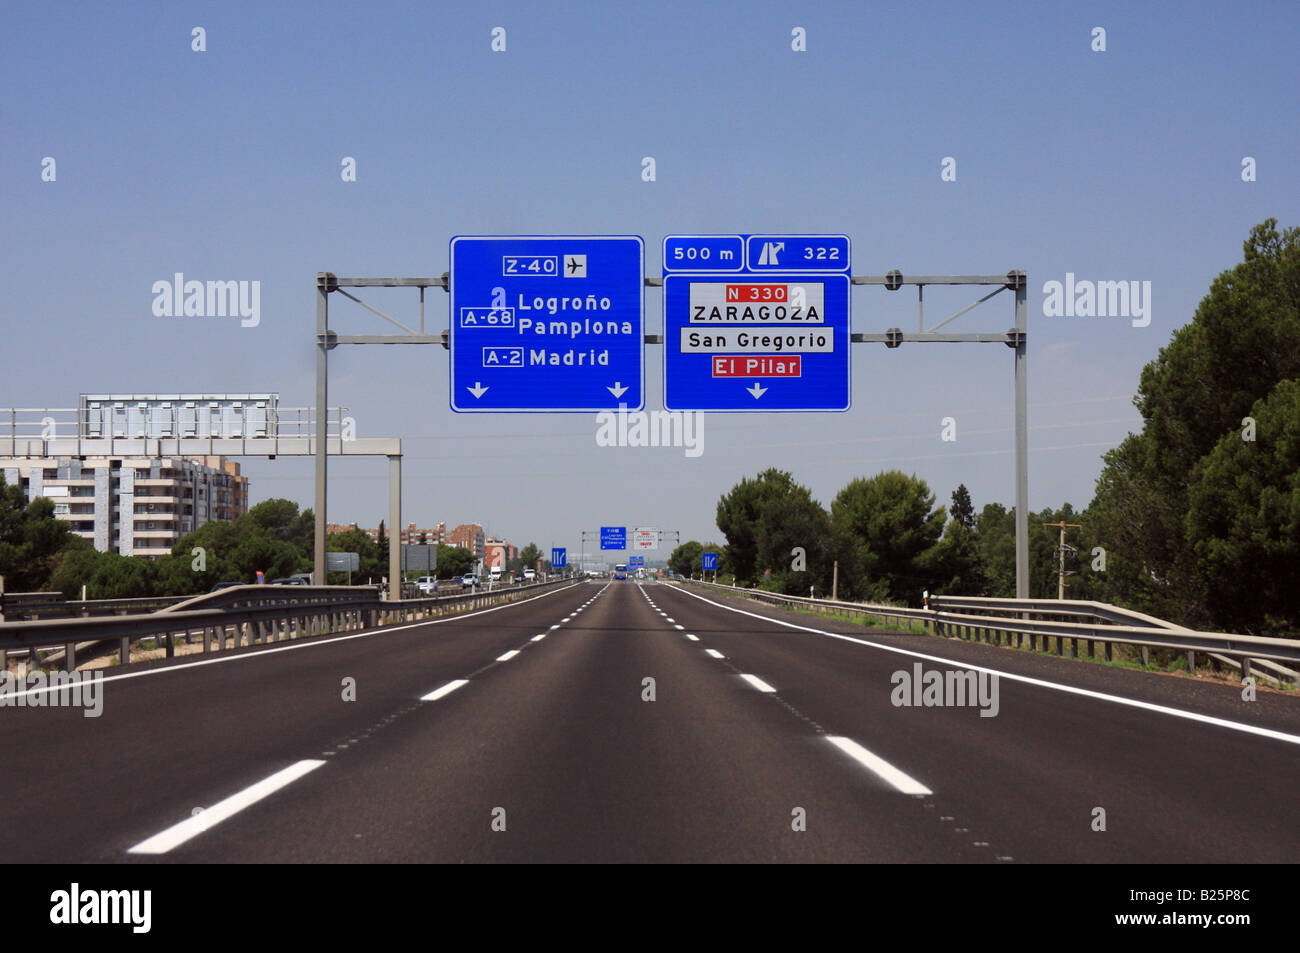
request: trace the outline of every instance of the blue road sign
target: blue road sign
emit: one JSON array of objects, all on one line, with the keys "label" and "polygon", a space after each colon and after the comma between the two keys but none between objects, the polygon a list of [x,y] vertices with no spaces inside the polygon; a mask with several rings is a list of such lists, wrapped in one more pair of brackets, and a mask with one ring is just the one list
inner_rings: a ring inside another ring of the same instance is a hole
[{"label": "blue road sign", "polygon": [[642,555],[630,555],[628,558],[628,567],[643,567],[645,563],[645,557]]},{"label": "blue road sign", "polygon": [[717,571],[717,553],[702,553],[702,570],[707,571]]},{"label": "blue road sign", "polygon": [[605,550],[626,550],[626,527],[601,526],[600,531],[600,549]]},{"label": "blue road sign", "polygon": [[671,235],[664,238],[662,259],[664,276],[673,273],[747,273],[850,274],[850,239],[845,235],[758,234],[736,235]]},{"label": "blue road sign", "polygon": [[738,272],[744,270],[745,254],[745,242],[741,235],[706,236],[702,235],[666,236],[663,245],[663,262],[665,271],[717,272]]},{"label": "blue road sign", "polygon": [[552,548],[551,564],[552,568],[565,568],[567,565],[567,553],[566,548]]},{"label": "blue road sign", "polygon": [[[676,235],[664,239],[664,405],[666,409],[741,412],[847,411],[851,405],[850,358],[850,242],[846,235],[737,235],[714,236]],[[737,250],[742,252],[743,269],[732,268]]]},{"label": "blue road sign", "polygon": [[644,247],[639,236],[456,236],[450,242],[450,407],[457,412],[590,412],[644,407]]},{"label": "blue road sign", "polygon": [[747,269],[752,272],[849,273],[850,241],[846,235],[747,235],[746,240]]}]

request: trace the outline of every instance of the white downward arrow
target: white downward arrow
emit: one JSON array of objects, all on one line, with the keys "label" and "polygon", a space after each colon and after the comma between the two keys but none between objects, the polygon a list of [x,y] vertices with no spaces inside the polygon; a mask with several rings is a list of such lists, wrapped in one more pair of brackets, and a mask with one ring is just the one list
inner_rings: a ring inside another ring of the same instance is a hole
[{"label": "white downward arrow", "polygon": [[629,388],[622,386],[620,381],[616,381],[614,386],[606,388],[617,398],[621,397]]},{"label": "white downward arrow", "polygon": [[755,399],[759,398],[766,392],[767,388],[762,387],[757,381],[751,388],[747,388],[747,391],[753,395]]},{"label": "white downward arrow", "polygon": [[473,388],[467,387],[467,389],[474,395],[476,399],[481,397],[489,388],[481,385],[481,382],[477,381]]}]

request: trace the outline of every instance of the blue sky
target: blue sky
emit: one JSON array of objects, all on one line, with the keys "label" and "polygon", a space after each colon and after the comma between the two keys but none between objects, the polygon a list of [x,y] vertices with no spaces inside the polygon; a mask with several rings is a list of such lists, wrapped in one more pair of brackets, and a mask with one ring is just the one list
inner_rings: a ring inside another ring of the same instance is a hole
[{"label": "blue sky", "polygon": [[[658,274],[664,234],[827,231],[852,237],[854,274],[1028,271],[1031,506],[1088,503],[1104,450],[1140,424],[1130,402],[1141,369],[1191,316],[1215,275],[1236,263],[1250,226],[1268,217],[1299,223],[1296,41],[1300,10],[1294,3],[754,3],[284,4],[46,5],[10,9],[0,47],[3,297],[0,406],[74,406],[79,392],[278,392],[285,407],[313,400],[314,274],[441,275],[453,234],[638,234],[646,239],[646,274]],[[447,406],[447,352],[438,347],[342,348],[332,353],[331,402],[347,405],[361,434],[404,438],[404,517],[422,524],[476,520],[513,541],[576,546],[578,530],[603,524],[654,525],[711,537],[716,499],[740,478],[772,465],[790,470],[826,504],[849,479],[896,467],[926,478],[941,503],[963,481],[977,504],[1012,501],[1011,352],[1000,345],[855,345],[852,411],[841,415],[707,415],[702,457],[672,448],[598,448],[594,416],[453,415]],[[179,270],[193,278],[261,281],[261,325],[245,329],[235,319],[154,317],[150,287]],[[1140,329],[1124,318],[1045,318],[1042,285],[1070,272],[1082,279],[1151,281],[1153,321]],[[352,459],[332,465],[329,519],[373,525],[386,515],[386,464]],[[854,330],[915,327],[915,292],[854,289]],[[311,503],[309,460],[244,460],[256,500],[279,495]],[[1004,331],[1013,321],[1006,294],[957,320],[952,329]],[[384,333],[381,320],[335,296],[330,321],[342,333]],[[401,319],[415,320],[415,292],[374,291],[361,297]],[[979,291],[928,289],[931,321],[974,301]],[[660,349],[646,348],[648,408],[661,408]],[[646,290],[646,328],[661,328],[661,291]],[[446,295],[429,292],[430,326],[446,327]],[[357,182],[340,180],[342,157],[356,157]],[[944,416],[957,418],[958,440],[939,440]],[[1242,157],[1256,158],[1258,181],[1241,181]],[[940,181],[940,161],[956,158],[957,181]],[[40,181],[43,157],[56,158],[57,181]],[[792,28],[806,29],[807,52],[791,51]],[[191,51],[193,27],[206,29],[207,52]],[[641,180],[642,156],[656,158],[656,181]],[[1106,29],[1106,53],[1090,49],[1095,26]],[[496,26],[506,28],[506,52],[489,48]]]}]

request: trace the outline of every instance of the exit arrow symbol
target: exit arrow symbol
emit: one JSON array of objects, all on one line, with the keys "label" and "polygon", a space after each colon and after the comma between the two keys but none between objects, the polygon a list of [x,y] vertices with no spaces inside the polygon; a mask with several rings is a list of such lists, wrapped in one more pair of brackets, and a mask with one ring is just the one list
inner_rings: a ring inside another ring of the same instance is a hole
[{"label": "exit arrow symbol", "polygon": [[629,388],[622,386],[620,381],[616,381],[614,386],[606,388],[617,398],[620,398]]},{"label": "exit arrow symbol", "polygon": [[467,387],[467,389],[474,395],[476,399],[481,397],[489,388],[481,385],[481,382],[477,381],[473,388]]},{"label": "exit arrow symbol", "polygon": [[757,399],[761,397],[768,389],[763,387],[756,381],[753,386],[745,389]]}]

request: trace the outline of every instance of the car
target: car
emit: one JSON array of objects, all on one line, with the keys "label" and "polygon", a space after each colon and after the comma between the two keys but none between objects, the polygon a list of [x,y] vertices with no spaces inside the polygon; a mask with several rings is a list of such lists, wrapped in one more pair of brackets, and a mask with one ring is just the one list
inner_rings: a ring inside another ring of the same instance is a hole
[{"label": "car", "polygon": [[310,584],[300,576],[291,576],[275,579],[271,581],[271,585],[288,585],[305,586]]},{"label": "car", "polygon": [[475,587],[478,585],[479,581],[477,576],[473,574],[466,574],[461,577],[460,581],[462,589]]},{"label": "car", "polygon": [[437,579],[433,576],[424,576],[417,579],[415,584],[417,589],[422,593],[426,595],[432,595],[436,594],[437,588]]},{"label": "car", "polygon": [[208,592],[215,592],[224,589],[245,585],[245,583],[238,581],[217,582]]},{"label": "car", "polygon": [[532,569],[525,569],[523,572],[523,579],[527,582],[535,581],[536,577],[536,572]]}]

